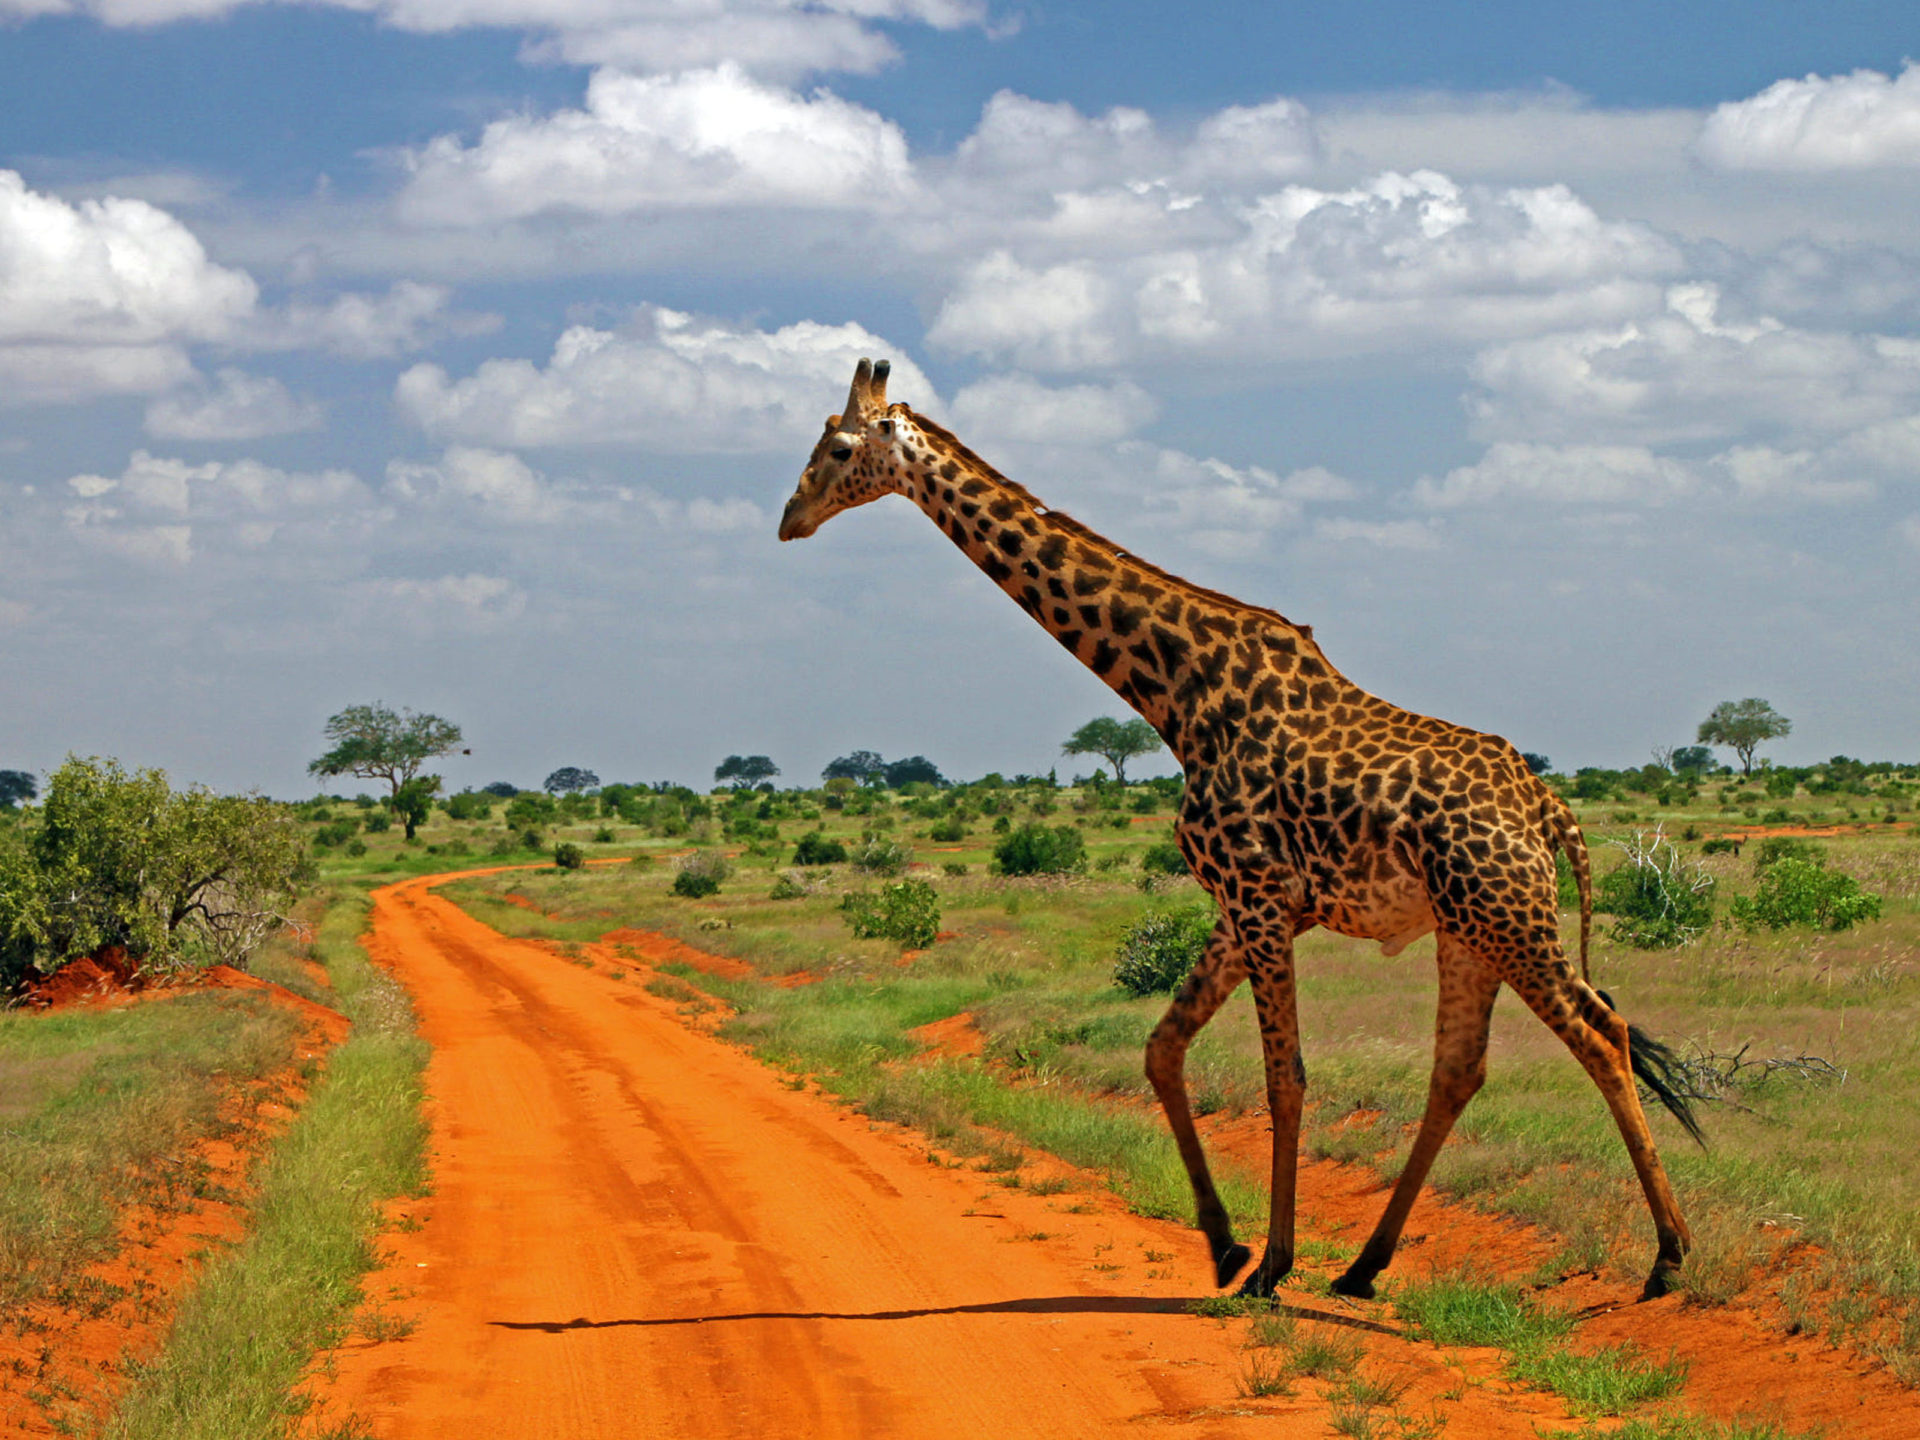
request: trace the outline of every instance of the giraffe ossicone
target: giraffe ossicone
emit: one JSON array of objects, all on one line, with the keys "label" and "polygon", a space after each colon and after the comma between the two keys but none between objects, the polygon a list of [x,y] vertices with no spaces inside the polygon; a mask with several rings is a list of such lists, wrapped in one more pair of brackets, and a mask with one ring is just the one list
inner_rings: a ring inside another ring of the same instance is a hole
[{"label": "giraffe ossicone", "polygon": [[[1186,773],[1176,836],[1195,878],[1214,898],[1220,916],[1203,956],[1147,1042],[1146,1067],[1188,1171],[1219,1284],[1228,1284],[1252,1256],[1235,1240],[1195,1130],[1183,1069],[1190,1040],[1243,980],[1251,984],[1261,1036],[1273,1141],[1267,1251],[1241,1292],[1266,1296],[1292,1267],[1298,1137],[1305,1082],[1296,1015],[1293,939],[1315,926],[1381,943],[1387,955],[1435,932],[1440,988],[1434,1058],[1424,1119],[1378,1225],[1334,1290],[1363,1298],[1391,1259],[1409,1211],[1444,1139],[1485,1078],[1488,1031],[1497,990],[1504,982],[1563,1040],[1607,1102],[1642,1186],[1658,1243],[1644,1295],[1663,1294],[1691,1242],[1638,1099],[1637,1075],[1697,1141],[1701,1134],[1674,1082],[1669,1051],[1624,1021],[1584,977],[1591,911],[1589,856],[1572,812],[1504,739],[1403,710],[1365,692],[1331,666],[1305,625],[1169,575],[1038,500],[933,422],[884,397],[889,364],[860,360],[844,411],[830,417],[780,521],[780,539],[805,538],[836,513],[896,493],[914,502],[993,581],[1157,730]],[[1556,850],[1571,861],[1581,894],[1581,972],[1566,959],[1559,934]]]}]

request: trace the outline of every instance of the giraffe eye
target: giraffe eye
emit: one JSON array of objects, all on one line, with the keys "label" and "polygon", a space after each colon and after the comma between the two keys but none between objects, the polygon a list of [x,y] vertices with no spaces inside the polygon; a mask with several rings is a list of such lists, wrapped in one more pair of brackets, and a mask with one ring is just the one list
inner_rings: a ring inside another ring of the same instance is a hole
[{"label": "giraffe eye", "polygon": [[833,459],[843,462],[850,458],[851,452],[851,447],[839,447],[830,452]]}]

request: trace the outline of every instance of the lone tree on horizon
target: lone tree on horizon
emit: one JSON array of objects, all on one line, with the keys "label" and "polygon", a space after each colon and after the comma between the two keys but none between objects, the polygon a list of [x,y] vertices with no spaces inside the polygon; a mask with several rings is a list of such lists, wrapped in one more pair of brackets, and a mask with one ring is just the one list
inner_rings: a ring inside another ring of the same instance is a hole
[{"label": "lone tree on horizon", "polygon": [[573,793],[598,787],[600,780],[595,772],[579,767],[568,766],[557,769],[547,776],[543,784],[543,789],[552,794]]},{"label": "lone tree on horizon", "polygon": [[1755,696],[1740,700],[1721,702],[1699,726],[1696,739],[1700,742],[1734,749],[1741,760],[1743,777],[1750,777],[1754,751],[1765,741],[1786,736],[1791,730],[1791,721],[1773,709],[1769,702]]},{"label": "lone tree on horizon", "polygon": [[714,776],[717,783],[730,783],[740,789],[750,789],[780,774],[780,768],[766,755],[730,755],[715,769]]},{"label": "lone tree on horizon", "polygon": [[1090,721],[1075,731],[1063,745],[1061,753],[1069,755],[1095,754],[1102,757],[1113,767],[1116,783],[1126,784],[1124,769],[1127,760],[1156,751],[1164,744],[1159,734],[1142,718],[1124,720],[1102,717]]},{"label": "lone tree on horizon", "polygon": [[384,779],[390,786],[389,804],[392,808],[403,786],[414,780],[422,765],[430,758],[455,752],[465,754],[460,727],[438,716],[405,710],[398,712],[379,703],[349,707],[327,720],[323,733],[333,748],[309,764],[309,773],[319,778],[350,774],[363,779]]}]

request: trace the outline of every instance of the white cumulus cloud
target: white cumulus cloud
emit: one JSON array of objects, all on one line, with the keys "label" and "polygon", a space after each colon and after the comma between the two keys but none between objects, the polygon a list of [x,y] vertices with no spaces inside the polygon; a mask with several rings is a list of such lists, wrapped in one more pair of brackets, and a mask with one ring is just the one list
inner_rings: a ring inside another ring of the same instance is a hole
[{"label": "white cumulus cloud", "polygon": [[1704,123],[1695,148],[1709,164],[1730,169],[1790,171],[1833,171],[1920,166],[1920,68],[1909,60],[1896,78],[1864,68],[1842,76],[1783,79],[1748,99],[1719,105]]},{"label": "white cumulus cloud", "polygon": [[1422,476],[1413,489],[1416,501],[1430,508],[1447,509],[1515,500],[1576,504],[1655,505],[1690,496],[1702,485],[1695,467],[1657,454],[1642,446],[1612,445],[1557,446],[1507,442],[1493,445],[1477,463],[1451,470],[1441,481]]},{"label": "white cumulus cloud", "polygon": [[254,314],[258,289],[247,273],[214,264],[195,235],[170,214],[144,201],[111,197],[70,202],[30,190],[17,172],[0,170],[0,392],[10,404],[73,401],[100,394],[149,393],[172,387],[191,373],[183,345],[228,337]]},{"label": "white cumulus cloud", "polygon": [[952,406],[953,422],[975,449],[999,441],[1041,445],[1095,446],[1116,443],[1151,421],[1159,411],[1156,401],[1141,388],[1129,382],[1050,387],[1023,375],[1003,374],[988,377],[963,388],[955,396]]},{"label": "white cumulus cloud", "polygon": [[388,464],[388,486],[403,499],[428,502],[444,496],[476,503],[484,513],[508,522],[543,522],[560,518],[566,503],[544,476],[513,454],[467,446],[450,446],[437,464],[429,465],[398,461]]},{"label": "white cumulus cloud", "polygon": [[1453,343],[1535,333],[1545,327],[1629,316],[1658,301],[1659,282],[1678,273],[1678,248],[1644,225],[1606,220],[1562,185],[1510,190],[1458,185],[1435,172],[1386,173],[1355,189],[1335,193],[1295,184],[1251,203],[1235,220],[1236,234],[1216,243],[1108,259],[1084,258],[1034,265],[1008,249],[985,256],[960,278],[937,315],[929,338],[948,347],[1044,368],[1086,368],[1166,353],[1283,356]]},{"label": "white cumulus cloud", "polygon": [[773,331],[737,328],[659,307],[644,307],[624,333],[574,326],[562,334],[545,369],[520,359],[486,360],[471,377],[454,381],[439,365],[418,364],[399,377],[395,398],[402,412],[429,435],[465,443],[508,447],[630,444],[673,453],[787,451],[812,443],[827,415],[838,409],[859,358],[890,358],[894,364],[889,396],[924,409],[936,400],[932,387],[911,360],[863,327],[802,321]]},{"label": "white cumulus cloud", "polygon": [[904,136],[893,122],[822,90],[809,99],[756,80],[731,63],[708,70],[645,78],[603,68],[590,79],[585,106],[539,118],[513,117],[490,123],[472,146],[446,135],[407,156],[411,175],[399,203],[403,216],[418,222],[462,225],[558,209],[610,215],[640,209],[751,205],[805,208],[883,208],[913,193],[914,181]]}]

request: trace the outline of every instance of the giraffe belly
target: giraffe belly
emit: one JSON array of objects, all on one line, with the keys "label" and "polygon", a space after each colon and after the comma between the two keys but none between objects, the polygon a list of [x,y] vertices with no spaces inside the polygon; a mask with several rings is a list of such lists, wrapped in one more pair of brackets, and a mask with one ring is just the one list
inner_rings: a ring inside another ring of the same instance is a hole
[{"label": "giraffe belly", "polygon": [[1323,903],[1320,925],[1349,937],[1380,942],[1383,955],[1396,956],[1410,944],[1435,930],[1437,924],[1423,887],[1409,879],[1398,884],[1368,885],[1364,895],[1347,895]]}]

